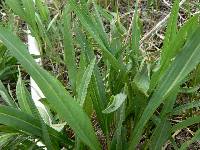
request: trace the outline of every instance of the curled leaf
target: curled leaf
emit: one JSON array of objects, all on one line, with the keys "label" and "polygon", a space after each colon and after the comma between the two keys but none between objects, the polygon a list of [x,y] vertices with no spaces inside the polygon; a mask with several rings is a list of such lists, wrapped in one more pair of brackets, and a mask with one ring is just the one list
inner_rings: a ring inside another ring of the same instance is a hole
[{"label": "curled leaf", "polygon": [[105,113],[111,113],[115,111],[122,105],[125,100],[127,96],[128,95],[126,95],[122,93],[118,94],[113,97],[110,98],[113,98],[112,102],[106,109],[101,112]]}]

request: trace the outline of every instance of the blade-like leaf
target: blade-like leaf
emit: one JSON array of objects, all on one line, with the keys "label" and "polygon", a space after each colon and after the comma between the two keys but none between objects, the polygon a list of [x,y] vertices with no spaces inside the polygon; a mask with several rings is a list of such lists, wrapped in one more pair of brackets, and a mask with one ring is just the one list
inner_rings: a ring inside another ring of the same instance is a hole
[{"label": "blade-like leaf", "polygon": [[[37,137],[42,137],[42,132],[41,125],[40,121],[27,114],[16,109],[12,108],[8,106],[0,106],[0,123],[6,125],[15,129],[19,131],[20,132],[24,132],[25,134]],[[48,128],[49,133],[54,140],[57,140],[64,144],[70,144],[71,142],[64,136],[55,130],[49,127]]]},{"label": "blade-like leaf", "polygon": [[127,145],[123,143],[127,142],[126,141],[126,137],[125,139],[126,134],[124,130],[123,123],[125,119],[125,104],[126,103],[122,104],[119,110],[117,111],[116,118],[117,122],[116,120],[117,125],[116,128],[114,135],[112,139],[111,146],[110,146],[111,148],[109,149],[114,150],[114,149],[119,150],[126,149],[127,147]]},{"label": "blade-like leaf", "polygon": [[196,15],[191,18],[181,27],[176,36],[173,41],[172,39],[168,45],[168,47],[169,51],[165,52],[162,53],[165,53],[162,59],[163,64],[162,62],[161,66],[162,68],[160,69],[166,69],[170,62],[180,49],[183,45],[187,37],[189,37],[198,26],[198,17],[200,16]]},{"label": "blade-like leaf", "polygon": [[31,116],[32,114],[32,112],[29,106],[27,99],[27,93],[26,93],[24,84],[22,83],[21,74],[19,70],[19,75],[16,88],[16,93],[19,105],[22,111],[23,111],[30,114]]},{"label": "blade-like leaf", "polygon": [[107,34],[106,34],[102,19],[101,18],[100,12],[99,11],[98,6],[96,2],[96,0],[92,0],[92,1],[94,8],[94,17],[93,15],[94,21],[92,22],[94,22],[97,28],[95,29],[97,29],[99,34],[100,34],[101,38],[102,40],[103,38],[104,44],[105,42],[108,46],[109,44]]},{"label": "blade-like leaf", "polygon": [[78,94],[77,101],[81,104],[79,105],[83,106],[87,93],[88,86],[90,82],[92,75],[93,70],[95,65],[95,59],[93,59],[87,68],[84,73],[80,84],[78,90]]},{"label": "blade-like leaf", "polygon": [[[131,54],[133,59],[138,59],[138,57],[139,57],[141,53],[139,49],[140,33],[139,22],[138,7],[138,0],[137,0],[135,6],[134,17],[132,28],[132,42],[131,44],[132,52]],[[133,60],[136,61],[137,64],[137,60]]]},{"label": "blade-like leaf", "polygon": [[27,17],[26,21],[28,22],[33,29],[35,29],[36,25],[35,18],[35,5],[33,1],[34,0],[21,0],[24,7],[23,10],[24,8],[25,14]]},{"label": "blade-like leaf", "polygon": [[72,86],[73,90],[75,90],[76,86],[76,75],[77,71],[76,66],[75,53],[75,49],[74,49],[72,37],[71,32],[70,17],[71,19],[70,12],[70,11],[68,7],[66,7],[64,13],[63,17],[64,23],[64,30],[63,28],[64,34],[64,61],[67,67],[68,71],[69,80]]},{"label": "blade-like leaf", "polygon": [[4,86],[1,80],[0,81],[0,95],[3,99],[7,105],[15,107],[17,106],[13,100],[10,96],[8,92]]},{"label": "blade-like leaf", "polygon": [[16,57],[18,60],[31,76],[36,82],[41,89],[47,99],[52,106],[57,112],[70,126],[83,142],[88,145],[91,149],[100,149],[100,145],[95,134],[90,121],[88,117],[85,113],[81,107],[69,94],[58,80],[47,72],[38,66],[30,54],[29,54],[27,49],[23,43],[15,36],[4,28],[0,28],[0,38],[3,42],[8,48],[14,57]]},{"label": "blade-like leaf", "polygon": [[48,149],[57,149],[56,147],[56,141],[54,141],[55,144],[52,144],[48,131],[46,125],[37,108],[30,95],[30,94],[26,88],[21,78],[21,74],[19,69],[19,74],[17,86],[17,94],[18,100],[20,107],[22,110],[23,111],[30,114],[34,116],[38,119],[40,120],[41,124],[42,131],[42,135],[44,143]]},{"label": "blade-like leaf", "polygon": [[180,106],[174,108],[172,112],[173,115],[177,115],[189,109],[197,107],[200,107],[200,101],[192,101],[194,102],[187,103]]},{"label": "blade-like leaf", "polygon": [[152,96],[140,119],[132,133],[132,136],[129,149],[134,149],[139,141],[140,138],[142,134],[144,128],[146,124],[153,114],[154,112],[163,101],[169,94],[173,88],[177,86],[197,65],[200,61],[199,56],[200,58],[200,40],[199,36],[200,32],[200,28],[198,26],[198,28],[193,35],[187,42],[180,53],[175,59],[172,63],[172,64],[168,69],[165,74],[162,78],[160,84],[159,82],[158,87],[156,91]]},{"label": "blade-like leaf", "polygon": [[[99,69],[97,65],[97,63],[94,67],[93,73],[89,87],[90,95],[91,99],[93,103],[94,108],[97,115],[97,117],[100,123],[102,129],[105,133],[106,127],[106,120],[104,115],[102,112],[103,109],[105,109],[107,103],[106,94],[102,77],[101,76]],[[78,34],[77,39],[80,45],[81,46],[85,56],[86,60],[86,62],[89,64],[94,58],[95,60],[95,55],[86,38],[82,31],[78,28],[77,31],[78,31],[77,36]]]},{"label": "blade-like leaf", "polygon": [[112,65],[116,70],[125,70],[125,68],[123,64],[119,63],[117,59],[112,55],[110,51],[111,51],[109,47],[110,47],[108,43],[104,39],[98,31],[99,27],[95,24],[93,22],[91,18],[91,15],[87,13],[88,12],[84,9],[81,9],[81,6],[74,0],[70,0],[68,1],[71,7],[78,17],[81,23],[85,28],[91,35],[97,43],[101,46],[103,54],[103,55]]},{"label": "blade-like leaf", "polygon": [[123,104],[126,99],[127,96],[125,94],[121,93],[119,94],[118,94],[111,98],[112,100],[111,104],[104,110],[101,112],[106,113],[111,113],[115,111]]},{"label": "blade-like leaf", "polygon": [[169,121],[168,120],[169,112],[171,112],[173,108],[173,106],[175,102],[177,97],[179,87],[178,89],[177,87],[173,90],[174,91],[170,93],[169,98],[168,96],[164,102],[164,106],[159,116],[160,117],[160,121],[155,123],[157,125],[151,137],[151,138],[150,145],[151,143],[150,149],[153,150],[158,150],[162,149],[162,147],[170,138],[170,133],[171,125]]},{"label": "blade-like leaf", "polygon": [[194,117],[186,118],[188,119],[181,121],[183,122],[178,123],[171,128],[171,131],[172,133],[176,131],[187,127],[191,125],[196,123],[200,123],[200,116],[192,116]]},{"label": "blade-like leaf", "polygon": [[171,63],[173,59],[181,49],[186,41],[187,38],[195,31],[198,26],[198,19],[199,15],[195,15],[186,22],[181,28],[177,34],[173,41],[172,39],[168,45],[168,47],[169,51],[163,56],[162,61],[163,62],[160,67],[158,71],[153,74],[151,82],[151,89],[153,90],[156,85],[161,77],[165,72],[168,67]]},{"label": "blade-like leaf", "polygon": [[21,18],[25,20],[26,18],[25,12],[24,12],[21,1],[14,0],[16,1],[10,0],[6,0],[6,4],[12,9],[15,14],[20,16]]},{"label": "blade-like leaf", "polygon": [[161,150],[163,145],[168,139],[170,136],[170,130],[171,126],[169,121],[165,119],[163,120],[162,120],[160,124],[157,126],[155,130],[157,132],[154,132],[151,138],[152,141],[151,142],[150,150]]},{"label": "blade-like leaf", "polygon": [[170,41],[173,41],[176,36],[177,32],[177,23],[178,17],[179,5],[179,1],[181,0],[175,0],[171,13],[169,20],[168,19],[167,30],[165,36],[164,42],[163,45],[163,49],[161,55],[161,66],[163,62],[163,59],[167,58],[166,55],[170,55],[167,53],[171,53],[171,49],[167,48],[170,46]]},{"label": "blade-like leaf", "polygon": [[44,23],[44,21],[48,21],[49,17],[49,12],[47,4],[45,2],[41,0],[35,0],[35,4],[43,21]]},{"label": "blade-like leaf", "polygon": [[9,141],[19,133],[7,133],[1,134],[0,132],[0,149],[2,149],[3,145],[7,144],[5,143],[11,142]]}]

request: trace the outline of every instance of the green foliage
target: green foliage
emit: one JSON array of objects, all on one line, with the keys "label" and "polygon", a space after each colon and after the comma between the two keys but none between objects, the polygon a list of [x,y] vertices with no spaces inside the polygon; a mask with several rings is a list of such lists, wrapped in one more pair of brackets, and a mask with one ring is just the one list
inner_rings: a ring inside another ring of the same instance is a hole
[{"label": "green foliage", "polygon": [[[7,5],[26,23],[39,44],[42,60],[49,59],[66,69],[69,80],[67,85],[60,81],[50,73],[36,64],[33,57],[29,54],[26,45],[13,33],[4,27],[0,27],[0,39],[5,46],[1,47],[1,55],[7,52],[19,62],[21,66],[36,82],[44,94],[46,98],[41,100],[47,109],[48,113],[51,117],[51,122],[47,123],[38,108],[33,101],[30,94],[23,81],[21,73],[19,73],[16,89],[16,100],[12,98],[2,82],[0,82],[0,94],[5,102],[6,106],[0,106],[0,146],[10,148],[8,143],[14,138],[19,137],[14,145],[20,146],[19,142],[26,147],[31,147],[38,148],[37,141],[42,142],[47,149],[87,149],[100,150],[102,147],[99,140],[104,141],[103,145],[108,149],[130,149],[128,150],[136,149],[142,138],[144,143],[141,147],[145,149],[160,150],[169,140],[176,148],[176,143],[171,135],[177,131],[200,122],[200,117],[197,115],[191,115],[191,111],[200,106],[199,100],[196,100],[192,94],[198,91],[199,80],[195,75],[199,73],[200,53],[200,38],[199,15],[195,15],[189,19],[182,27],[178,28],[177,23],[179,8],[179,0],[175,0],[168,22],[160,58],[156,67],[151,62],[147,61],[145,52],[141,54],[140,45],[141,30],[139,22],[138,3],[137,0],[133,19],[132,30],[132,36],[127,40],[129,30],[123,25],[118,13],[108,11],[103,9],[95,0],[78,2],[74,0],[69,0],[65,7],[52,16],[49,6],[40,0],[33,1],[23,0],[16,1],[6,0]],[[176,101],[178,96],[186,92],[192,100],[184,105],[179,105]],[[174,124],[170,121],[175,115],[179,115],[183,112],[190,112],[181,122]],[[181,146],[180,149],[186,149],[187,145],[199,140],[199,128],[192,139]],[[108,23],[111,27],[109,31],[103,23]],[[71,137],[66,130],[75,135],[75,139]],[[193,88],[182,87],[188,83]],[[101,137],[97,137],[97,133],[101,133]],[[90,120],[92,113],[94,118]]]},{"label": "green foliage", "polygon": [[16,68],[17,63],[16,59],[14,57],[10,56],[10,55],[6,47],[0,42],[0,80],[7,80],[5,79],[9,80],[7,79],[11,80],[15,80],[16,79],[17,67]]},{"label": "green foliage", "polygon": [[[48,101],[54,108],[62,118],[64,118],[81,139],[93,149],[98,149],[99,145],[97,139],[95,135],[88,117],[84,112],[80,106],[78,104],[69,94],[58,80],[47,72],[47,71],[39,67],[34,60],[23,43],[16,37],[11,33],[2,28],[1,27],[0,32],[1,33],[0,38],[6,45],[11,51],[12,55],[16,57],[23,66],[29,73],[33,78],[41,89]],[[12,38],[12,41],[8,40]]]},{"label": "green foliage", "polygon": [[17,106],[12,98],[9,94],[2,82],[1,80],[0,83],[0,95],[3,99],[6,104],[10,106],[15,107]]},{"label": "green foliage", "polygon": [[73,90],[75,90],[76,82],[76,69],[77,71],[76,65],[74,45],[72,39],[71,30],[70,32],[71,24],[70,26],[71,21],[70,23],[71,18],[69,8],[66,8],[64,11],[63,17],[64,26],[63,30],[64,34],[64,57],[65,63],[67,67],[68,71],[68,75],[70,79],[70,80]]}]

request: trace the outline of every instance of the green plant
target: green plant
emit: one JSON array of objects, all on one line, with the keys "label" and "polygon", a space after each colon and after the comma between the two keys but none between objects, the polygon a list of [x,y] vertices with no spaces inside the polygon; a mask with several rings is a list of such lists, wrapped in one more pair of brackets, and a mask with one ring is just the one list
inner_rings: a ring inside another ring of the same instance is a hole
[{"label": "green plant", "polygon": [[10,56],[8,51],[6,47],[1,43],[0,44],[0,80],[16,79],[17,67],[16,68],[17,63],[16,59],[14,57]]},{"label": "green plant", "polygon": [[[101,149],[103,144],[108,149],[136,149],[142,137],[145,142],[142,148],[147,149],[160,150],[167,141],[171,141],[176,149],[177,146],[172,135],[176,131],[200,122],[200,117],[196,115],[190,116],[181,122],[176,124],[172,124],[169,119],[175,114],[200,105],[193,102],[189,103],[185,106],[176,106],[177,95],[181,93],[183,84],[190,81],[193,72],[200,70],[196,68],[200,61],[200,38],[199,15],[192,16],[179,30],[177,24],[179,5],[179,0],[175,1],[167,27],[160,58],[156,65],[146,59],[146,54],[140,51],[140,37],[139,16],[137,12],[137,2],[136,4],[132,30],[132,38],[126,43],[123,42],[128,31],[121,22],[117,14],[106,11],[96,4],[95,1],[90,1],[91,5],[85,1],[80,1],[80,5],[74,0],[69,0],[63,11],[58,15],[60,19],[49,21],[48,7],[37,0],[35,5],[30,3],[26,0],[14,1],[7,0],[7,3],[15,13],[25,20],[39,43],[42,51],[46,48],[53,48],[55,43],[54,39],[58,36],[63,46],[63,50],[64,54],[60,56],[61,62],[66,65],[68,73],[70,85],[66,89],[71,89],[69,93],[58,79],[42,68],[37,65],[24,44],[12,33],[5,28],[0,27],[0,39],[27,72],[36,82],[46,97],[49,109],[57,113],[59,120],[66,122],[74,132],[76,139],[70,139],[66,133],[55,131],[53,127],[44,122],[33,102],[19,75],[17,90],[17,95],[19,108],[9,103],[5,106],[0,106],[0,123],[9,130],[2,130],[2,136],[6,137],[5,143],[15,136],[32,136],[27,140],[36,146],[35,138],[43,142],[48,149],[59,149],[63,147],[79,149]],[[100,143],[90,120],[91,114],[93,111],[100,127],[105,143]],[[109,22],[112,26],[110,33],[110,38],[106,32],[103,23],[102,18]],[[193,143],[199,139],[199,129],[197,129],[196,134],[188,143]],[[76,63],[76,55],[79,51],[80,62]],[[187,146],[187,143],[185,143],[179,148],[184,150]],[[48,30],[51,29],[57,31],[55,36]],[[76,13],[76,19],[72,19],[74,16],[72,12]],[[95,57],[98,55],[97,50],[100,54],[100,59]],[[45,22],[49,22],[50,27],[46,26]],[[44,21],[44,27],[39,21]],[[47,47],[41,46],[47,43]],[[8,95],[4,93],[4,97]],[[6,100],[11,98],[3,98]]]},{"label": "green plant", "polygon": [[[39,139],[43,141],[48,148],[53,149],[58,149],[57,146],[58,142],[63,144],[67,146],[67,147],[71,145],[72,143],[68,138],[61,133],[60,133],[45,123],[41,116],[32,99],[30,94],[26,88],[21,78],[21,74],[19,74],[19,78],[17,84],[16,89],[18,104],[13,99],[8,93],[6,89],[0,81],[0,88],[1,94],[5,101],[8,106],[0,106],[1,107],[0,111],[1,117],[0,121],[1,125],[1,148],[5,149],[9,149],[13,147],[14,149],[25,148],[38,148],[37,144],[38,140]],[[50,136],[53,144],[53,146],[49,146],[50,144],[49,140],[48,142],[48,137],[50,140]],[[12,140],[15,139],[17,140]]]},{"label": "green plant", "polygon": [[[9,80],[15,82],[17,79],[17,60],[12,56],[10,54],[5,45],[0,41],[0,80],[7,81]],[[12,14],[5,15],[8,11],[4,1],[1,1],[0,6],[1,6],[0,9],[0,26],[5,26],[10,30],[14,30],[14,29],[16,25],[14,23],[14,15]]]}]

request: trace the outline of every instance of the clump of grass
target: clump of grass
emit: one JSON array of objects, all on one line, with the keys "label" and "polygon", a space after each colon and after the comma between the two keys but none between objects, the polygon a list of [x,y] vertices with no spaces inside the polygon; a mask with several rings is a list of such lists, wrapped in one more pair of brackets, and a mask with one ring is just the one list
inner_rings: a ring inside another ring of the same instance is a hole
[{"label": "clump of grass", "polygon": [[[177,24],[179,9],[179,0],[174,2],[168,22],[159,59],[155,62],[149,61],[146,52],[140,50],[141,28],[140,17],[138,11],[138,0],[135,4],[135,10],[129,28],[126,28],[121,21],[118,13],[112,13],[98,5],[95,0],[89,1],[81,1],[78,3],[74,0],[69,0],[67,4],[52,18],[50,8],[40,0],[32,1],[24,0],[16,1],[6,0],[7,5],[18,15],[24,20],[39,44],[43,59],[46,58],[58,64],[66,67],[69,83],[66,88],[63,83],[50,73],[36,64],[33,57],[29,54],[25,45],[19,38],[5,27],[0,27],[0,40],[8,49],[12,56],[16,58],[29,75],[34,79],[45,95],[46,99],[41,100],[47,108],[49,114],[52,118],[52,122],[46,123],[44,116],[39,114],[35,105],[19,74],[16,90],[18,103],[14,102],[2,84],[0,88],[0,93],[7,103],[7,106],[0,106],[0,123],[3,124],[0,128],[1,135],[6,137],[2,147],[11,147],[9,141],[17,137],[21,140],[16,140],[12,145],[28,147],[32,146],[39,148],[37,144],[38,141],[42,142],[47,149],[60,149],[64,147],[68,149],[131,149],[161,149],[170,141],[174,148],[186,149],[188,143],[193,143],[199,139],[199,128],[196,128],[196,134],[188,141],[179,146],[176,142],[173,135],[178,131],[199,122],[200,116],[193,114],[186,117],[181,122],[174,124],[171,120],[177,115],[181,115],[181,113],[199,107],[199,103],[192,95],[190,102],[181,106],[176,103],[177,97],[186,91],[196,92],[195,87],[198,83],[197,74],[199,72],[200,42],[199,36],[200,32],[199,23],[199,15],[197,14],[189,18],[188,20],[182,27],[178,28]],[[95,125],[91,121],[91,115],[94,114],[99,130],[94,130]],[[104,139],[103,147],[98,138],[98,131],[101,131],[101,135]],[[73,136],[66,133],[65,128],[72,130]],[[105,22],[110,23],[110,30],[105,29]],[[192,88],[183,87],[189,83]],[[97,59],[97,52],[99,56]]]}]

